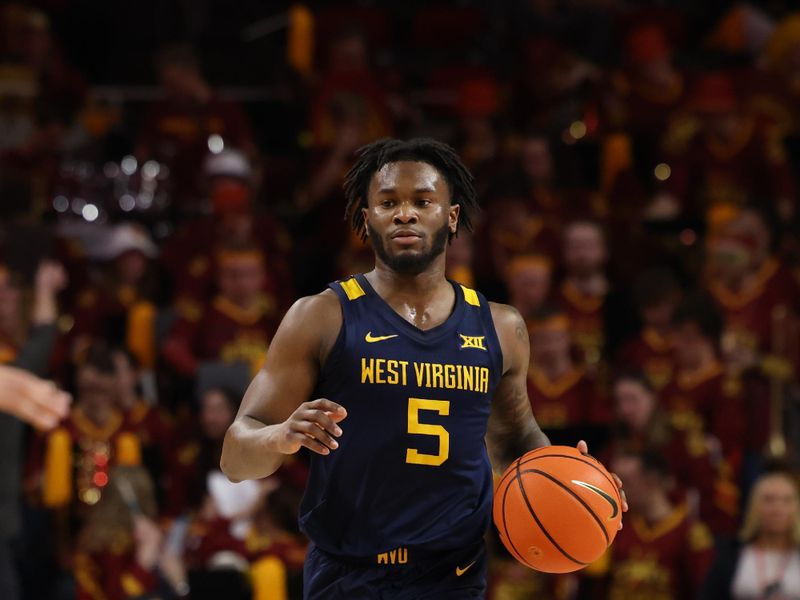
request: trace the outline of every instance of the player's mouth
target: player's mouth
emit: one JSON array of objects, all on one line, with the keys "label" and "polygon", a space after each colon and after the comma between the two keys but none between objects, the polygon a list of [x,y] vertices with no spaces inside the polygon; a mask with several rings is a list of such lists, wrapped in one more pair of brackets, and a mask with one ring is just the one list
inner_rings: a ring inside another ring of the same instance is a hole
[{"label": "player's mouth", "polygon": [[403,229],[395,232],[390,236],[392,240],[396,242],[401,245],[411,245],[417,242],[422,236],[418,233],[412,230]]}]

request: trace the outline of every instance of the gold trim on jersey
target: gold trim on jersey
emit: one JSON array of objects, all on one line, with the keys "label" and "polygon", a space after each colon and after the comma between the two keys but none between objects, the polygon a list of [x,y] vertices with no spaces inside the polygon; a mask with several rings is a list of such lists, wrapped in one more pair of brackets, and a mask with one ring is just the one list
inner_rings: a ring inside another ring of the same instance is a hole
[{"label": "gold trim on jersey", "polygon": [[475,306],[480,306],[480,301],[477,293],[473,290],[463,285],[461,285],[464,295],[465,301],[469,304]]},{"label": "gold trim on jersey", "polygon": [[365,292],[358,282],[355,277],[351,277],[351,278],[345,281],[338,282],[344,291],[348,299],[352,301],[362,296],[366,295]]}]

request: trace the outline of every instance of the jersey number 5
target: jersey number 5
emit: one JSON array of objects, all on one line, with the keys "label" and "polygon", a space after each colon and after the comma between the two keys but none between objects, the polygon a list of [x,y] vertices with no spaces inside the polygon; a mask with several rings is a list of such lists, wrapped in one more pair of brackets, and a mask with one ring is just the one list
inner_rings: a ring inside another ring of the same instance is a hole
[{"label": "jersey number 5", "polygon": [[449,415],[450,407],[450,401],[413,398],[409,398],[408,411],[408,433],[435,436],[439,438],[439,454],[426,454],[412,448],[408,448],[406,454],[406,463],[435,466],[441,466],[449,457],[449,432],[440,425],[419,423],[419,411],[424,410],[434,411],[441,415]]}]

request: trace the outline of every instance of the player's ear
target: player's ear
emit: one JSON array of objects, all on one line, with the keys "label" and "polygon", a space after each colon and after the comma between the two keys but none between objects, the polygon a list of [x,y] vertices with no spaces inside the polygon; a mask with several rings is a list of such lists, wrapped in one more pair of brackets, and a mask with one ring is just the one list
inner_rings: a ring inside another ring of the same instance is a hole
[{"label": "player's ear", "polygon": [[460,204],[452,204],[449,208],[448,223],[450,232],[452,233],[456,233],[458,225],[458,220],[460,212]]},{"label": "player's ear", "polygon": [[365,232],[367,232],[368,216],[368,208],[364,207],[360,209],[362,213],[364,224]]}]

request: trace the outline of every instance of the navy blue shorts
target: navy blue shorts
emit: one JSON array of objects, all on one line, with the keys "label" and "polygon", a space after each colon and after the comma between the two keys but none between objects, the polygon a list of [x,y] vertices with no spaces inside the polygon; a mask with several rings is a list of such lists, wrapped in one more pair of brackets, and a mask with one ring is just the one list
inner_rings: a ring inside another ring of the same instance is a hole
[{"label": "navy blue shorts", "polygon": [[413,550],[409,550],[405,564],[377,564],[377,559],[374,563],[358,564],[351,561],[341,560],[313,546],[309,550],[304,567],[304,600],[444,600],[483,599],[486,593],[487,562],[485,546],[482,540],[470,547],[449,552],[415,557]]}]

